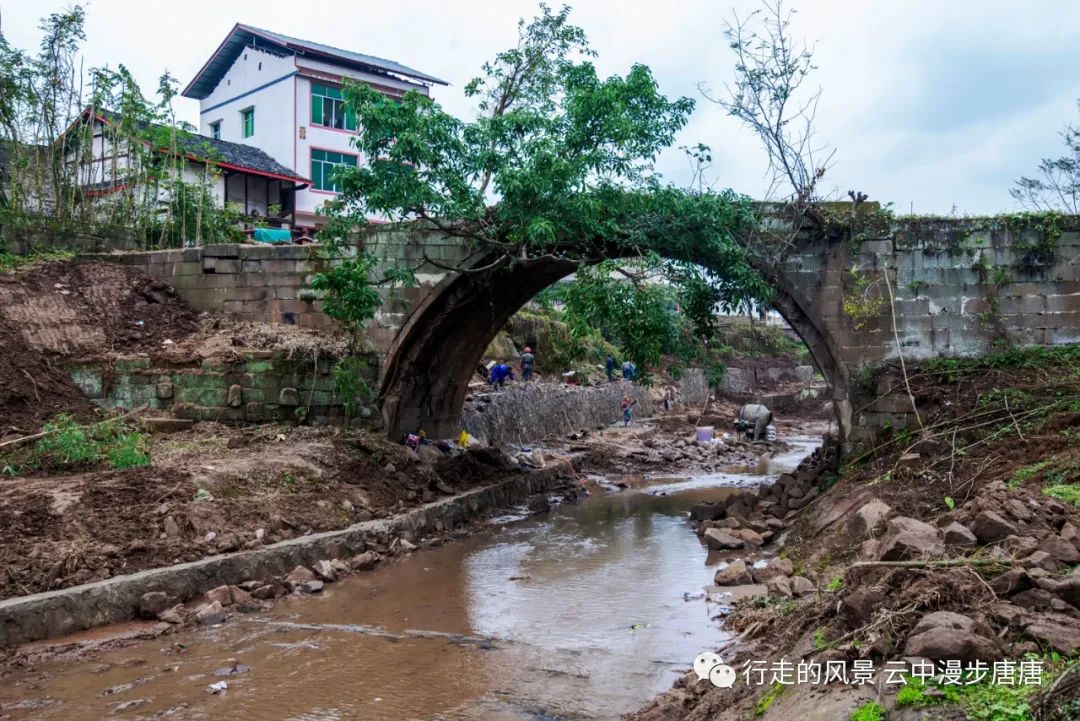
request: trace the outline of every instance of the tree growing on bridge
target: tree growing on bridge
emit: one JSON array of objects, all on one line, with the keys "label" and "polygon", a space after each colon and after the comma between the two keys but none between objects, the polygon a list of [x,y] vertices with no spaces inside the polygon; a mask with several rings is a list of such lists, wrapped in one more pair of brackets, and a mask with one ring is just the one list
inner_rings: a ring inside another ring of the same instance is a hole
[{"label": "tree growing on bridge", "polygon": [[1075,215],[1080,214],[1080,127],[1069,124],[1061,134],[1067,153],[1059,158],[1043,158],[1038,167],[1039,175],[1033,178],[1021,177],[1010,191],[1010,195],[1028,209],[1039,211],[1057,211]]},{"label": "tree growing on bridge", "polygon": [[[419,221],[470,244],[485,262],[467,272],[495,273],[511,265],[547,256],[572,260],[584,266],[611,258],[668,258],[680,261],[674,279],[696,279],[735,303],[770,297],[770,287],[755,269],[737,235],[756,223],[749,200],[732,192],[692,192],[662,183],[653,168],[656,157],[685,125],[695,103],[689,98],[665,98],[648,67],[635,64],[625,76],[599,77],[584,31],[570,23],[568,7],[556,12],[542,5],[539,17],[519,24],[518,43],[483,66],[483,74],[466,85],[466,94],[477,101],[478,115],[469,121],[455,118],[427,97],[412,92],[393,99],[364,84],[347,84],[344,97],[356,112],[361,133],[352,142],[369,162],[362,167],[338,169],[335,180],[343,190],[327,207],[331,222],[322,237],[343,237],[370,214],[396,221]],[[708,274],[687,270],[692,263],[708,269]]]}]

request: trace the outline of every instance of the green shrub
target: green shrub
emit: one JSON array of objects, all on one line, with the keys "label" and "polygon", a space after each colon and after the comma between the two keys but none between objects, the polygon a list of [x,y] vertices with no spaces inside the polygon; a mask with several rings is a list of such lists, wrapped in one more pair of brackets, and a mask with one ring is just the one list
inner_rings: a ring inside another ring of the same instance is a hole
[{"label": "green shrub", "polygon": [[148,442],[142,434],[135,432],[118,434],[113,443],[105,448],[105,455],[111,467],[115,469],[122,469],[145,466],[150,464],[150,457],[148,451]]},{"label": "green shrub", "polygon": [[135,429],[115,420],[108,420],[82,426],[70,415],[62,414],[57,416],[43,427],[44,436],[28,449],[14,453],[5,462],[5,468],[10,468],[14,472],[37,469],[67,471],[98,467],[104,465],[116,469],[121,469],[150,465],[147,439]]},{"label": "green shrub", "polygon": [[885,708],[875,701],[868,701],[859,707],[850,714],[850,721],[884,721],[885,717]]}]

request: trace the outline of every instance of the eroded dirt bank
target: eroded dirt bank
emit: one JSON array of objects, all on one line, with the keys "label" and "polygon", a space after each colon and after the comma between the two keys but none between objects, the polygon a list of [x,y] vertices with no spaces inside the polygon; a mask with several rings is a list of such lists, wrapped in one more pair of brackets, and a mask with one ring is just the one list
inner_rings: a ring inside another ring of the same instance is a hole
[{"label": "eroded dirt bank", "polygon": [[[875,449],[836,468],[808,464],[756,494],[743,494],[692,509],[691,524],[728,563],[715,574],[719,589],[743,598],[723,623],[740,636],[720,650],[724,661],[741,672],[734,688],[718,688],[688,672],[673,689],[633,716],[634,721],[778,719],[969,719],[973,720],[1072,719],[1080,706],[1080,676],[1075,659],[1080,650],[1080,484],[1077,348],[1017,350],[979,361],[937,361],[911,372],[910,383],[923,429],[881,436]],[[909,669],[921,660],[942,665],[950,661],[965,671],[973,664],[1038,664],[1028,685],[969,675],[951,686],[940,665],[925,679],[889,685],[884,668],[891,663]],[[811,663],[872,664],[877,670],[872,683],[799,684],[782,676],[740,675],[745,668],[770,668],[782,661]],[[874,378],[887,388],[903,382],[896,368]]]}]

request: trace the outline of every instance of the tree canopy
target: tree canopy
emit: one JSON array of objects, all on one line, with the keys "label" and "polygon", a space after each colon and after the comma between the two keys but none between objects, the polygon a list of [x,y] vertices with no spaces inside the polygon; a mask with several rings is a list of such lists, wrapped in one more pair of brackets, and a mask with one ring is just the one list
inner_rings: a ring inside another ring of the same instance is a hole
[{"label": "tree canopy", "polygon": [[[735,303],[770,297],[769,286],[752,267],[746,246],[735,237],[755,223],[749,200],[733,192],[692,191],[664,183],[655,170],[655,160],[685,126],[695,103],[689,98],[670,99],[661,93],[648,66],[634,64],[625,75],[599,76],[584,32],[569,22],[569,7],[556,11],[542,5],[540,14],[530,22],[521,21],[517,44],[483,65],[483,74],[466,85],[466,94],[477,102],[475,119],[457,119],[428,97],[414,91],[392,98],[367,85],[352,83],[345,88],[346,101],[355,109],[361,131],[353,141],[366,163],[337,170],[335,179],[343,191],[327,208],[332,221],[325,235],[337,235],[374,215],[397,221],[421,220],[448,236],[460,238],[505,264],[548,254],[589,264],[609,258],[669,258],[679,261],[677,278],[705,281],[714,294]],[[691,263],[707,270],[690,272]]]}]

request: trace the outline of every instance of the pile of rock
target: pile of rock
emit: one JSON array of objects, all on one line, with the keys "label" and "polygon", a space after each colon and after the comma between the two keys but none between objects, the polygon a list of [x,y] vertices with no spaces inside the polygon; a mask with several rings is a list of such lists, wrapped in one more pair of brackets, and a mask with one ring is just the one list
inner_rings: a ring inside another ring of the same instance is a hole
[{"label": "pile of rock", "polygon": [[[181,599],[162,591],[150,591],[140,596],[137,611],[140,618],[157,620],[176,625],[194,622],[205,626],[223,622],[229,612],[248,612],[263,609],[266,603],[290,593],[295,595],[321,593],[326,585],[355,572],[372,570],[384,560],[384,553],[370,549],[353,556],[346,561],[338,558],[317,561],[309,566],[299,565],[283,577],[269,576],[262,579],[245,581],[237,585],[221,585],[206,592],[195,602],[183,603]],[[402,536],[392,539],[387,550],[391,554],[405,554],[415,550],[419,547]]]},{"label": "pile of rock", "polygon": [[[908,655],[945,658],[934,654],[948,652],[956,659],[969,651],[988,655],[997,642],[984,640],[1012,632],[1029,640],[1030,646],[1009,649],[1012,653],[1048,647],[1069,655],[1080,651],[1080,542],[1080,531],[1069,519],[1065,506],[1053,499],[1034,495],[1024,489],[1010,490],[999,481],[983,488],[977,497],[939,519],[936,526],[905,516],[894,516],[888,506],[875,498],[865,502],[847,521],[845,531],[861,544],[862,558],[883,561],[949,560],[961,567],[950,567],[952,572],[964,572],[965,559],[971,559],[971,568],[987,575],[986,586],[999,597],[987,607],[987,616],[974,618],[951,613],[951,631],[930,635],[925,617],[910,634],[904,651]],[[886,590],[871,586],[854,588],[841,600],[851,626],[858,628],[868,620],[875,599],[884,600]],[[990,625],[1003,630],[1001,635],[991,632]],[[966,599],[956,599],[961,608]]]}]

